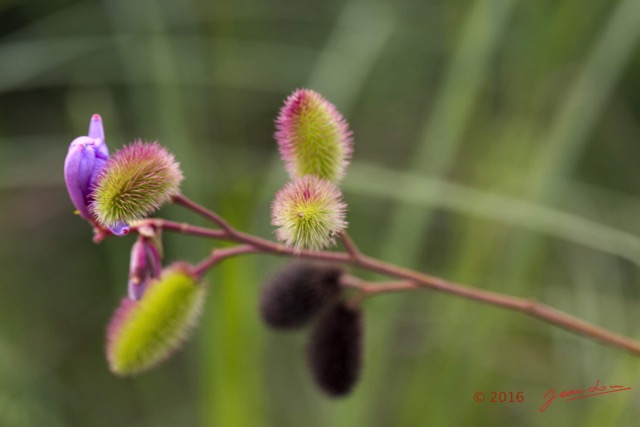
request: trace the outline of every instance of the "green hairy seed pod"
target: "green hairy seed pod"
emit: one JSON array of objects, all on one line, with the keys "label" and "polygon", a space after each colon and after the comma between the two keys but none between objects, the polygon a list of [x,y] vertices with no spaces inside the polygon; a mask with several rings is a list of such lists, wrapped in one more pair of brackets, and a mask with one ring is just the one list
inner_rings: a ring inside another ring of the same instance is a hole
[{"label": "green hairy seed pod", "polygon": [[301,89],[295,91],[285,102],[276,121],[276,130],[275,137],[278,143],[280,153],[291,179],[299,178],[308,175],[314,175],[333,182],[337,182],[341,180],[350,161],[353,148],[352,134],[346,121],[336,107],[316,92],[308,89]]},{"label": "green hairy seed pod", "polygon": [[134,301],[128,298],[123,299],[120,306],[113,317],[107,333],[107,356],[112,373],[123,376],[132,375],[152,368],[170,356],[184,342],[198,319],[205,296],[205,287],[197,282],[184,265],[178,264],[165,270],[160,278],[150,283],[148,288],[140,301]]},{"label": "green hairy seed pod", "polygon": [[157,209],[163,204],[169,202],[171,198],[179,193],[179,186],[183,178],[180,168],[173,156],[163,147],[156,143],[143,143],[139,141],[124,147],[111,157],[97,179],[93,195],[94,199],[91,209],[98,221],[104,225],[111,226],[120,222],[130,222],[144,217]]},{"label": "green hairy seed pod", "polygon": [[279,240],[298,251],[304,249],[322,249],[335,243],[335,236],[346,228],[346,205],[342,200],[342,194],[333,183],[313,175],[308,175],[291,182],[284,186],[276,195],[272,204],[272,225],[277,226],[276,235]]}]

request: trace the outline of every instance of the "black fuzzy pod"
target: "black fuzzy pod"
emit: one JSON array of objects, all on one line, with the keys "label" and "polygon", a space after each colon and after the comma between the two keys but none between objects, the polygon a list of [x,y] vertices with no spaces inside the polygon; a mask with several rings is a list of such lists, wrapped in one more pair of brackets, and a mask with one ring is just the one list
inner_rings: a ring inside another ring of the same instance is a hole
[{"label": "black fuzzy pod", "polygon": [[362,362],[362,350],[363,330],[362,313],[359,308],[350,308],[341,302],[336,304],[325,312],[315,325],[310,338],[308,350],[308,364],[316,383],[323,391],[332,396],[343,396],[348,394],[358,380]]},{"label": "black fuzzy pod", "polygon": [[299,327],[308,323],[319,311],[340,294],[340,287],[339,282],[342,270],[338,267],[302,262],[296,262],[287,265],[273,276],[265,285],[262,290],[260,302],[260,313],[263,320],[268,326],[279,329],[286,329]]}]

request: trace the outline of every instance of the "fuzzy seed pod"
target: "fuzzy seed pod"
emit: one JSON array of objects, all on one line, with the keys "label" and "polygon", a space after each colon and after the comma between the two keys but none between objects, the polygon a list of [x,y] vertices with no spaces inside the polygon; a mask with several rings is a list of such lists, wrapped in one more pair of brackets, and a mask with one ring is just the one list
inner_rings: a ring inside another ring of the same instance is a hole
[{"label": "fuzzy seed pod", "polygon": [[121,222],[130,222],[144,217],[157,209],[163,204],[179,193],[179,186],[183,178],[179,165],[171,154],[163,147],[156,143],[144,143],[138,141],[124,147],[112,156],[96,180],[92,210],[99,222],[108,226]]},{"label": "fuzzy seed pod", "polygon": [[111,371],[115,374],[122,376],[132,375],[152,368],[170,356],[186,339],[198,319],[205,296],[205,287],[198,283],[184,264],[175,264],[163,272],[160,278],[149,283],[142,299],[135,301],[127,297],[122,300],[112,319],[107,331],[106,352]]},{"label": "fuzzy seed pod", "polygon": [[353,148],[352,134],[346,121],[333,105],[315,91],[301,88],[288,97],[277,118],[275,138],[278,143],[280,153],[292,180],[307,175],[314,175],[333,182],[337,182],[344,176],[345,170],[350,160]]},{"label": "fuzzy seed pod", "polygon": [[270,278],[262,289],[260,301],[260,313],[263,320],[268,326],[278,329],[286,329],[299,327],[305,325],[324,307],[340,294],[339,279],[343,272],[339,267],[301,262],[295,262],[287,265]]},{"label": "fuzzy seed pod", "polygon": [[347,395],[352,389],[358,379],[362,363],[362,341],[363,337],[362,314],[358,308],[351,308],[342,303],[336,304],[325,312],[315,325],[310,338],[308,350],[308,364],[315,381],[319,388],[331,396],[340,396]]},{"label": "fuzzy seed pod", "polygon": [[272,207],[272,225],[279,227],[276,231],[276,237],[287,245],[297,250],[306,249],[321,249],[335,243],[335,236],[347,227],[345,219],[346,207],[339,189],[329,181],[321,179],[314,175],[308,175],[288,183],[276,194]]}]

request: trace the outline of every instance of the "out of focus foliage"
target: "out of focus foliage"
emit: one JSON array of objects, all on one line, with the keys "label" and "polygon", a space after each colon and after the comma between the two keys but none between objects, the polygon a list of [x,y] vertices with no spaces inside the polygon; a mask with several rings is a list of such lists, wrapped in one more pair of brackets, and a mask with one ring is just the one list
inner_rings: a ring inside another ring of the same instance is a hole
[{"label": "out of focus foliage", "polygon": [[[447,0],[214,1],[127,0],[26,2],[0,1],[0,426],[6,427],[351,426],[635,425],[640,414],[640,360],[523,316],[429,292],[378,297],[365,304],[365,362],[360,383],[349,398],[331,401],[316,390],[305,365],[306,334],[269,332],[258,320],[258,286],[283,260],[252,256],[225,262],[213,272],[204,320],[184,352],[159,369],[131,380],[110,375],[104,355],[104,332],[110,314],[125,291],[130,237],[91,244],[91,229],[74,215],[63,184],[62,167],[69,141],[85,132],[90,114],[101,113],[111,150],[137,138],[160,141],[174,153],[185,170],[184,193],[226,216],[236,227],[270,237],[269,203],[286,178],[273,138],[273,120],[285,97],[300,86],[318,90],[343,112],[355,133],[355,159],[344,182],[351,234],[367,253],[480,288],[535,298],[626,335],[640,337],[640,2],[636,0]],[[632,391],[554,404],[543,414],[538,412],[545,391],[589,387],[597,381],[634,387]],[[195,262],[209,252],[212,243],[165,235],[167,261],[182,258]],[[475,391],[524,391],[524,403],[474,403]],[[159,214],[203,224],[193,216],[171,206]]]}]

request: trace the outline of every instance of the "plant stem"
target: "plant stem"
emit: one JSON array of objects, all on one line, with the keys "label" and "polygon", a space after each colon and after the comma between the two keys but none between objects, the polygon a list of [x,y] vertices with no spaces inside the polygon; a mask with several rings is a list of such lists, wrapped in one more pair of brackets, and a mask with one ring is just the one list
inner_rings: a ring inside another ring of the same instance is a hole
[{"label": "plant stem", "polygon": [[213,222],[219,226],[219,227],[228,232],[232,232],[232,227],[221,217],[219,215],[182,195],[183,194],[179,194],[173,197],[173,202],[178,204],[188,209]]},{"label": "plant stem", "polygon": [[354,260],[358,259],[361,255],[361,253],[357,246],[353,241],[346,231],[340,231],[340,237],[343,245],[346,250],[351,256]]},{"label": "plant stem", "polygon": [[215,230],[207,228],[195,226],[187,223],[179,223],[162,219],[147,219],[139,221],[130,227],[132,231],[138,231],[145,226],[149,226],[166,231],[181,233],[198,237],[218,239],[224,239],[227,234],[224,230]]},{"label": "plant stem", "polygon": [[214,249],[209,257],[204,260],[192,269],[192,273],[201,278],[210,269],[224,259],[240,255],[261,252],[259,249],[247,244],[248,245],[238,245],[230,248]]},{"label": "plant stem", "polygon": [[344,286],[357,288],[367,296],[383,293],[411,291],[429,289],[522,313],[578,334],[583,335],[640,356],[640,342],[617,334],[555,309],[538,301],[469,287],[392,264],[364,255],[346,233],[341,233],[340,237],[347,252],[317,251],[307,250],[297,251],[281,244],[236,230],[216,214],[182,196],[177,196],[176,202],[196,212],[220,226],[223,230],[210,230],[183,224],[177,224],[162,220],[154,224],[171,231],[176,231],[216,239],[235,241],[242,244],[234,247],[214,250],[210,256],[194,267],[194,272],[201,277],[211,268],[226,258],[253,253],[273,254],[342,263],[403,280],[378,284],[364,282],[352,276],[346,276],[343,281]]}]

